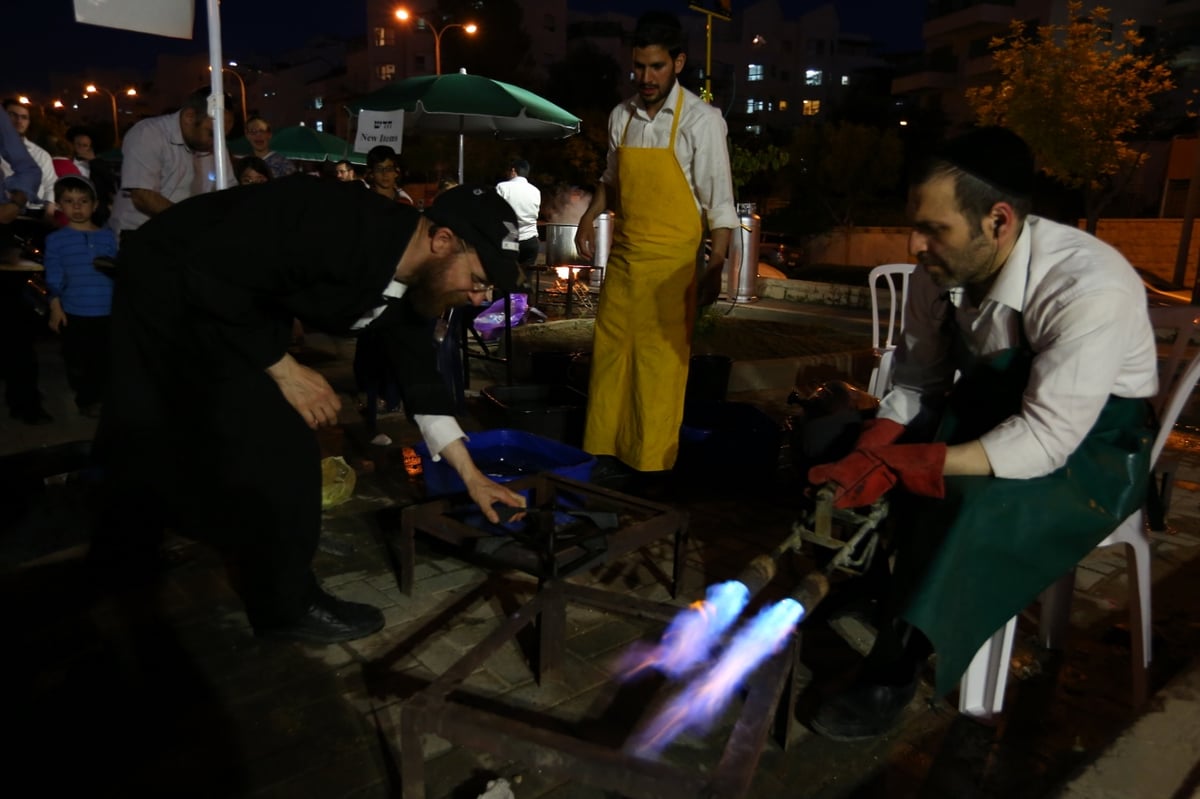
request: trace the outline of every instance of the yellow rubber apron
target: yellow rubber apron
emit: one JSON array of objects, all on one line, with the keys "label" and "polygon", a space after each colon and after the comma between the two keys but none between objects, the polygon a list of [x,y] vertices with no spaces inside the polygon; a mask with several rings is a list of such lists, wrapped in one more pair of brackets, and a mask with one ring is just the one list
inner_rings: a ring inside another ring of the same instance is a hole
[{"label": "yellow rubber apron", "polygon": [[684,98],[680,91],[673,116],[670,140],[666,148],[635,148],[624,145],[628,122],[617,151],[620,211],[596,319],[584,449],[594,454],[615,456],[630,467],[647,472],[671,469],[676,459],[690,353],[695,297],[696,255],[702,235],[701,220],[690,185],[676,158],[674,145]]}]

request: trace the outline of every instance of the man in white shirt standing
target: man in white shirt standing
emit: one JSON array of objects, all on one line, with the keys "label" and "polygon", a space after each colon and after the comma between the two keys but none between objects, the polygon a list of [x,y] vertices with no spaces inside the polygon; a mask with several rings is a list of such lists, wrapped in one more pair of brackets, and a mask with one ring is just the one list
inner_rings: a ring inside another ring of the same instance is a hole
[{"label": "man in white shirt standing", "polygon": [[[110,226],[118,233],[139,228],[143,223],[181,201],[195,195],[215,191],[216,179],[213,149],[213,121],[206,111],[210,88],[204,87],[191,93],[179,111],[143,120],[134,125],[126,134],[122,146],[121,188],[114,202]],[[226,94],[224,119],[226,134],[233,128],[232,99]],[[233,185],[232,164],[227,157],[223,166],[227,171],[227,185]]]},{"label": "man in white shirt standing", "polygon": [[[15,99],[6,99],[4,103],[4,107],[29,154],[41,170],[41,179],[36,197],[29,196],[26,206],[27,211],[44,211],[45,219],[51,219],[57,207],[54,202],[54,184],[57,178],[52,158],[48,152],[30,140],[27,136],[31,121],[29,108]],[[6,176],[13,173],[7,162],[0,161],[0,165]]]},{"label": "man in white shirt standing", "polygon": [[507,180],[497,184],[496,190],[513,208],[518,220],[519,254],[519,264],[524,271],[535,265],[538,252],[538,239],[537,224],[541,203],[541,191],[528,181],[531,166],[528,161],[523,159],[516,159],[510,163]]},{"label": "man in white shirt standing", "polygon": [[733,229],[738,223],[734,202],[725,124],[720,112],[677,83],[685,63],[684,36],[678,18],[667,12],[648,12],[639,19],[633,38],[632,61],[637,93],[610,112],[607,168],[576,233],[579,254],[589,258],[594,252],[594,219],[607,208],[617,209],[612,248],[597,316],[584,448],[591,453],[614,457],[635,471],[660,473],[673,467],[676,460],[697,298],[697,264],[705,220],[711,233],[712,252],[701,280],[701,304],[714,298]]},{"label": "man in white shirt standing", "polygon": [[1034,170],[1031,151],[1016,134],[1001,128],[980,128],[944,144],[912,183],[910,252],[918,262],[906,301],[906,325],[896,358],[895,385],[847,458],[809,470],[809,482],[833,486],[838,507],[869,505],[897,484],[914,496],[891,507],[904,511],[893,542],[895,564],[879,622],[879,634],[855,685],[825,700],[811,721],[816,732],[838,740],[856,740],[886,733],[914,695],[920,667],[931,650],[937,652],[935,693],[951,691],[981,644],[1046,588],[1068,572],[1144,501],[1154,423],[1147,400],[1157,393],[1156,349],[1142,282],[1119,252],[1083,231],[1030,215]]}]

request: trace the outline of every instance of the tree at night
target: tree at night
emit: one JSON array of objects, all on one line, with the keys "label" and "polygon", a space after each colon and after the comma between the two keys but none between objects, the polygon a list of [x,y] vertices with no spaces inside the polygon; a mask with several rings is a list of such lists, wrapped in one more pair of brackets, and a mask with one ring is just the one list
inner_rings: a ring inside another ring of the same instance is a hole
[{"label": "tree at night", "polygon": [[1068,2],[1068,22],[1063,25],[1042,25],[1033,30],[1015,19],[1007,36],[992,39],[993,61],[1001,77],[999,84],[967,89],[966,98],[981,124],[1005,125],[1023,137],[1032,148],[1039,168],[1060,183],[1083,192],[1087,229],[1094,234],[1100,214],[1148,156],[1133,143],[1153,107],[1152,97],[1174,88],[1170,70],[1156,55],[1141,50],[1144,41],[1134,19],[1125,20],[1115,29],[1108,21],[1109,9],[1098,6],[1084,16],[1081,0]]}]

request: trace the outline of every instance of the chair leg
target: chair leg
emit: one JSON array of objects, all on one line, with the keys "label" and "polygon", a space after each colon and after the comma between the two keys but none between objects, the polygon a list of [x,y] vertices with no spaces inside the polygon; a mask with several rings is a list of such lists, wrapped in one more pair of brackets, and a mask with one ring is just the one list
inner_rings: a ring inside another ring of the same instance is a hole
[{"label": "chair leg", "polygon": [[1074,567],[1069,572],[1048,588],[1044,590],[1040,596],[1041,606],[1039,629],[1042,645],[1048,649],[1061,649],[1065,648],[1069,625],[1071,604],[1072,603],[1076,572]]},{"label": "chair leg", "polygon": [[1129,570],[1130,584],[1130,596],[1129,603],[1132,664],[1135,690],[1135,704],[1140,705],[1145,699],[1147,673],[1152,657],[1152,627],[1151,554],[1149,544],[1144,536],[1140,535],[1126,540],[1127,558],[1132,556],[1133,568]]},{"label": "chair leg", "polygon": [[959,700],[959,711],[964,714],[983,719],[990,718],[1002,710],[1004,693],[1008,677],[1009,667],[1017,620],[1014,616],[979,649],[960,681]]}]

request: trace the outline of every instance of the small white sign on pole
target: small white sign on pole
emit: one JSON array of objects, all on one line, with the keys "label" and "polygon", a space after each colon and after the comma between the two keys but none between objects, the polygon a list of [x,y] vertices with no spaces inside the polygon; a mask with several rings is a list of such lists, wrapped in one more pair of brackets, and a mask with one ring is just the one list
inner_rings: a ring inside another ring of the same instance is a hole
[{"label": "small white sign on pole", "polygon": [[76,22],[176,38],[193,39],[194,0],[157,0],[150,2],[143,0],[73,0]]},{"label": "small white sign on pole", "polygon": [[359,112],[356,136],[354,142],[354,152],[366,153],[375,146],[384,145],[391,146],[397,153],[401,152],[402,145],[404,113],[402,109],[388,111],[377,111],[363,110]]}]

